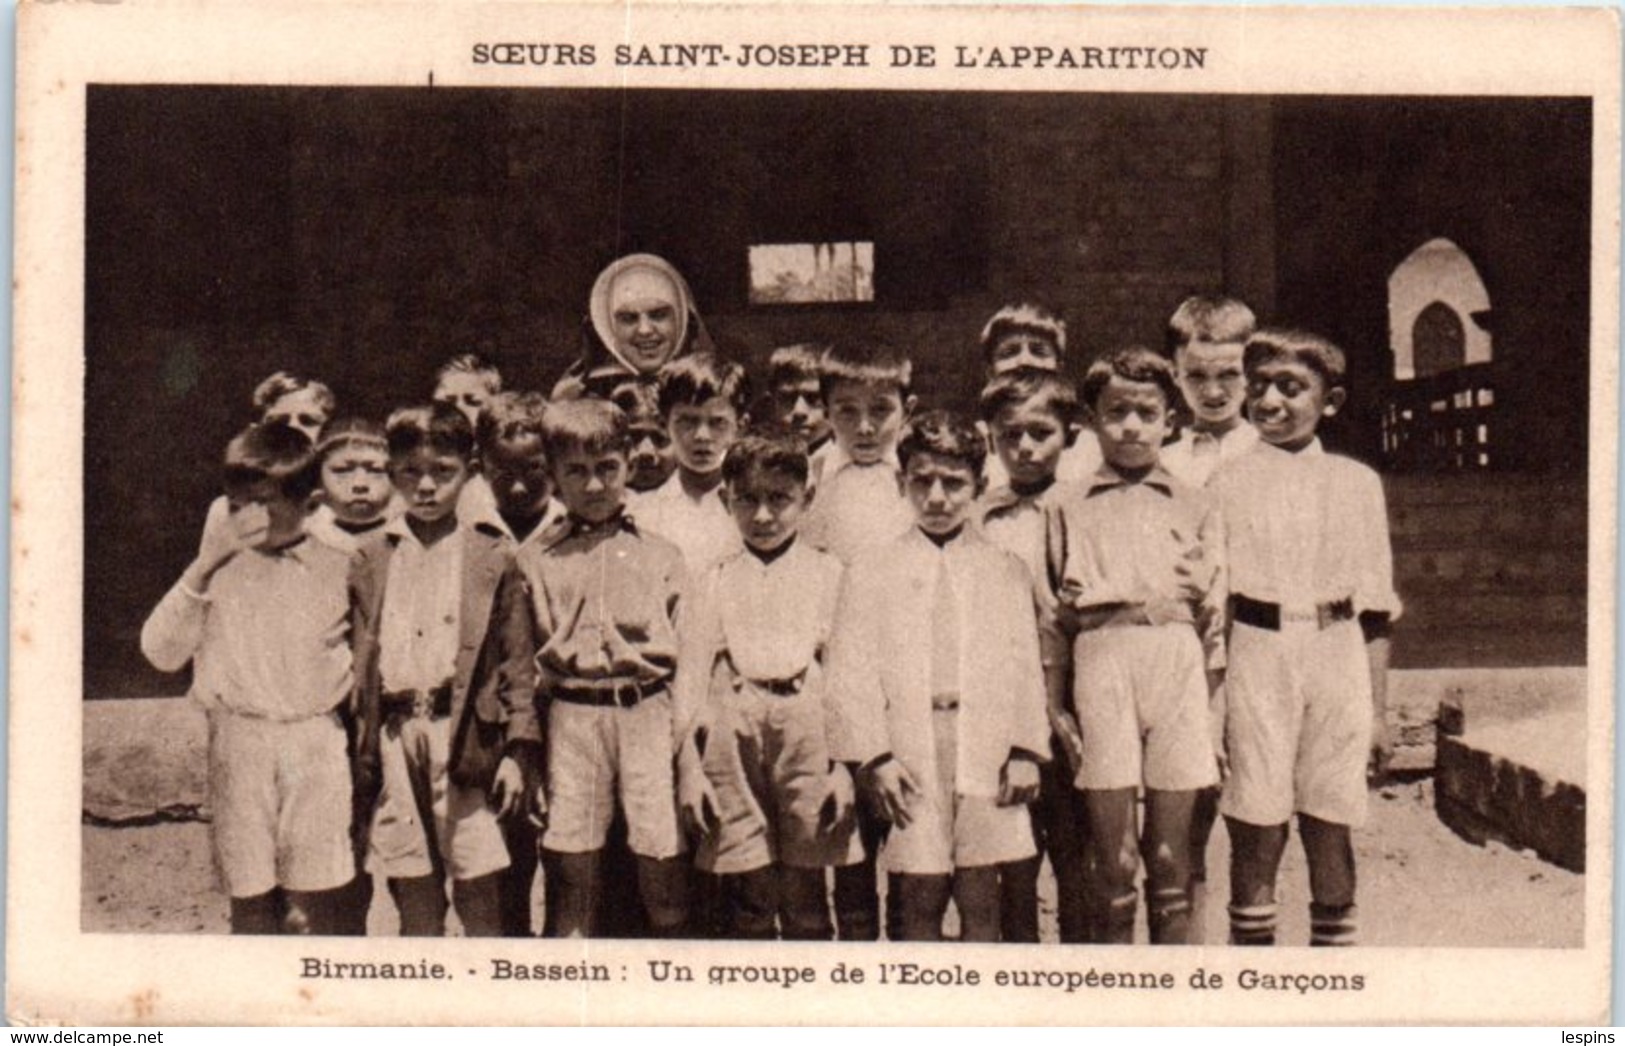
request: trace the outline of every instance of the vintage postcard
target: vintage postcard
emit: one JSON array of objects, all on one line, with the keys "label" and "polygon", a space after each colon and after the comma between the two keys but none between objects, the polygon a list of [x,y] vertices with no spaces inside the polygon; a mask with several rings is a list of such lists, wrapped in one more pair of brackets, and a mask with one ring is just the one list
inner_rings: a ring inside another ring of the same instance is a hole
[{"label": "vintage postcard", "polygon": [[19,11],[7,1017],[16,1023],[607,1024],[684,1023],[1594,1023],[1611,1019],[1621,36],[1614,11],[355,2],[24,3]]}]

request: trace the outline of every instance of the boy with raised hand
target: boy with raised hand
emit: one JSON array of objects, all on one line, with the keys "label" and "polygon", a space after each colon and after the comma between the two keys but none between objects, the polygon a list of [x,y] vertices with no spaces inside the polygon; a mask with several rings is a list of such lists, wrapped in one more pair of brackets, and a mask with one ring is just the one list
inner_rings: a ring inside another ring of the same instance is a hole
[{"label": "boy with raised hand", "polygon": [[317,489],[319,466],[309,439],[288,424],[253,425],[229,442],[224,455],[227,510],[207,525],[198,556],[149,617],[140,635],[143,654],[161,671],[176,671],[193,661],[192,695],[209,718],[209,777],[215,862],[229,898],[233,934],[344,933],[354,927],[345,910],[354,896],[355,865],[351,829],[351,775],[343,717],[354,682],[346,581],[349,556],[308,536],[303,528]]}]

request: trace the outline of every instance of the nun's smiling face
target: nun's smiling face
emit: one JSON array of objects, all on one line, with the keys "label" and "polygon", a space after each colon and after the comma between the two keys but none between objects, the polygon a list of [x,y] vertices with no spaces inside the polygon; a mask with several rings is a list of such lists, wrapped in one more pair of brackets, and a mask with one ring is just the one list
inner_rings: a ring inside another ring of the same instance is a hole
[{"label": "nun's smiling face", "polygon": [[632,269],[617,275],[610,288],[609,301],[610,320],[617,353],[640,373],[652,373],[675,354],[684,323],[679,304],[680,296],[670,280],[658,273],[646,270]]}]

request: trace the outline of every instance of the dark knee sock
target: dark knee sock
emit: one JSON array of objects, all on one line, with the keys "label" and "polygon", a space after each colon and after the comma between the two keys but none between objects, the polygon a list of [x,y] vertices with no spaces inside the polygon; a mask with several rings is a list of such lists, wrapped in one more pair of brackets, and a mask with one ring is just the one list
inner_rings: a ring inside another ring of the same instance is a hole
[{"label": "dark knee sock", "polygon": [[835,872],[834,897],[837,931],[840,941],[873,941],[879,939],[879,914],[878,881],[874,859],[866,856],[865,860],[850,866],[837,868]]},{"label": "dark knee sock", "polygon": [[494,937],[503,935],[502,887],[506,874],[504,870],[466,880],[454,880],[452,886],[453,902],[465,937]]},{"label": "dark knee sock", "polygon": [[543,850],[543,860],[547,876],[548,904],[546,933],[554,937],[579,937],[592,936],[596,929],[596,912],[600,882],[600,851],[581,853],[565,853]]},{"label": "dark knee sock", "polygon": [[777,915],[780,907],[777,871],[772,866],[740,874],[723,876],[723,895],[726,899],[728,934],[732,939],[749,940],[772,940],[777,938]]},{"label": "dark knee sock", "polygon": [[502,937],[530,937],[534,935],[531,916],[532,896],[538,864],[538,838],[536,829],[522,816],[514,816],[504,822],[504,835],[510,857],[510,866],[502,874],[500,893]]},{"label": "dark knee sock", "polygon": [[230,925],[232,935],[276,935],[283,931],[281,915],[282,903],[279,890],[274,890],[246,898],[231,897],[230,902]]},{"label": "dark knee sock", "polygon": [[997,866],[999,899],[1000,940],[1009,943],[1039,943],[1037,888],[1041,859],[1035,856],[1029,859],[1003,863]]},{"label": "dark knee sock", "polygon": [[1357,943],[1356,879],[1353,846],[1349,827],[1302,814],[1299,818],[1300,833],[1309,867],[1311,898],[1311,946],[1351,946]]},{"label": "dark knee sock", "polygon": [[425,937],[444,936],[447,905],[443,881],[438,875],[402,878],[393,877],[388,880],[388,887],[400,916],[400,937]]},{"label": "dark knee sock", "polygon": [[1288,836],[1287,824],[1259,826],[1227,817],[1227,829],[1231,842],[1231,900],[1229,905],[1230,939],[1232,944],[1244,946],[1266,946],[1275,944],[1277,919],[1275,888],[1279,865]]},{"label": "dark knee sock", "polygon": [[783,940],[826,941],[834,939],[834,932],[826,890],[824,870],[783,867],[779,871],[779,918]]},{"label": "dark knee sock", "polygon": [[285,891],[286,911],[283,917],[283,932],[289,934],[323,936],[350,935],[349,928],[354,923],[348,906],[355,892],[355,880],[342,886],[322,891]]},{"label": "dark knee sock", "polygon": [[648,920],[650,936],[661,938],[676,938],[684,936],[688,932],[690,867],[682,857],[660,859],[637,856],[638,882],[644,910]]},{"label": "dark knee sock", "polygon": [[978,943],[994,943],[1000,940],[1000,916],[1002,900],[998,865],[956,869],[952,877],[952,896],[960,918],[960,941]]},{"label": "dark knee sock", "polygon": [[899,940],[916,941],[942,941],[942,924],[951,892],[951,878],[947,875],[929,875],[897,874],[890,880],[897,888],[889,895],[898,912],[901,924]]}]

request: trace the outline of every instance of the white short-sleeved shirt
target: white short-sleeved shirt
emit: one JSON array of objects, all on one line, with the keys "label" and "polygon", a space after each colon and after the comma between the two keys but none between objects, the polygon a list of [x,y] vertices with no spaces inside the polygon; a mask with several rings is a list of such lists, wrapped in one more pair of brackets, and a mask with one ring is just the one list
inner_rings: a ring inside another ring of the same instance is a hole
[{"label": "white short-sleeved shirt", "polygon": [[675,473],[659,487],[630,498],[627,511],[642,529],[665,538],[680,549],[690,573],[697,573],[743,547],[738,528],[722,500],[720,485],[696,498],[683,489],[680,473]]},{"label": "white short-sleeved shirt", "polygon": [[802,521],[801,537],[815,547],[834,554],[842,563],[849,564],[865,550],[885,544],[913,528],[915,516],[899,483],[899,466],[894,454],[873,465],[856,464],[833,442],[821,468],[817,494]]},{"label": "white short-sleeved shirt", "polygon": [[1228,431],[1217,436],[1190,428],[1180,438],[1162,448],[1159,455],[1159,462],[1169,473],[1191,486],[1205,487],[1219,466],[1244,454],[1261,442],[1256,428],[1244,420]]},{"label": "white short-sleeved shirt", "polygon": [[453,679],[458,648],[465,534],[461,529],[427,547],[412,533],[403,516],[387,526],[389,535],[399,538],[390,561],[381,614],[379,644],[379,667],[383,690],[431,689]]},{"label": "white short-sleeved shirt", "polygon": [[1356,612],[1376,611],[1398,617],[1402,605],[1395,590],[1386,503],[1380,477],[1370,468],[1347,457],[1325,453],[1318,439],[1296,454],[1264,442],[1219,468],[1210,485],[1219,501],[1227,537],[1227,560],[1231,593],[1278,604],[1290,611],[1312,614],[1317,605],[1352,597]]}]

